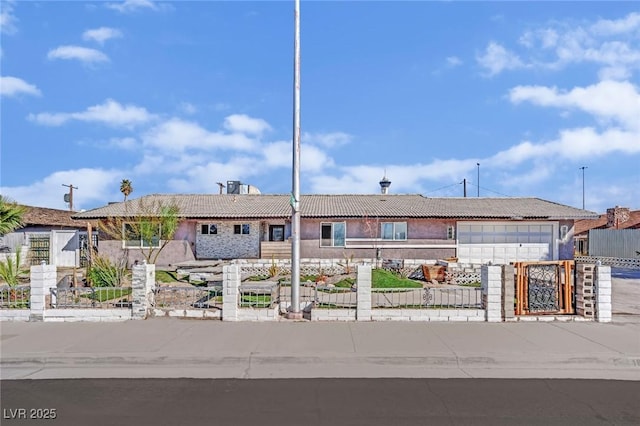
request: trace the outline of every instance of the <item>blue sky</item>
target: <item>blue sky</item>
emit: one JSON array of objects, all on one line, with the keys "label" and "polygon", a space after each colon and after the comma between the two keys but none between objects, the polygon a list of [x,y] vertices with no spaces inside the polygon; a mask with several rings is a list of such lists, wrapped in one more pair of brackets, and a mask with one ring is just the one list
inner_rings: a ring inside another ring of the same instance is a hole
[{"label": "blue sky", "polygon": [[[598,211],[617,205],[640,209],[640,6],[635,2],[313,2],[301,1],[302,193],[377,193],[384,173],[392,182],[390,193],[418,193],[434,197],[462,196],[465,177],[469,196],[476,196],[480,168],[480,196],[532,196],[578,207],[582,207],[582,169],[585,165],[586,209]],[[271,194],[291,192],[291,165],[293,45],[293,2],[152,2],[148,0],[129,0],[122,2],[1,2],[1,193],[25,204],[65,209],[63,184],[73,184],[75,209],[88,209],[123,199],[118,187],[122,178],[133,181],[133,197],[151,193],[218,193],[217,181],[238,180]]]}]

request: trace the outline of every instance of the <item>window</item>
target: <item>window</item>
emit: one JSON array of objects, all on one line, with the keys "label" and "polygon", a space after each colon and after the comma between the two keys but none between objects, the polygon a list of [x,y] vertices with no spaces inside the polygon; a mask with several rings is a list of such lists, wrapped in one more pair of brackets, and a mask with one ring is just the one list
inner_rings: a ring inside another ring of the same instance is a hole
[{"label": "window", "polygon": [[563,240],[566,238],[569,232],[569,227],[566,225],[562,225],[560,228],[560,239]]},{"label": "window", "polygon": [[381,225],[381,234],[383,240],[407,240],[407,226],[406,222],[383,222]]},{"label": "window", "polygon": [[450,240],[454,240],[455,238],[455,226],[451,225],[450,224],[447,228],[447,239]]},{"label": "window", "polygon": [[247,235],[250,234],[250,224],[242,224],[240,225],[234,225],[234,234],[243,234]]},{"label": "window", "polygon": [[161,225],[158,223],[139,223],[135,224],[131,223],[123,223],[123,237],[124,247],[129,248],[159,248],[160,246]]},{"label": "window", "polygon": [[345,247],[346,229],[346,224],[343,222],[339,222],[335,223],[321,223],[321,247]]},{"label": "window", "polygon": [[201,234],[206,235],[216,235],[217,233],[217,225],[215,224],[202,224],[201,227]]}]

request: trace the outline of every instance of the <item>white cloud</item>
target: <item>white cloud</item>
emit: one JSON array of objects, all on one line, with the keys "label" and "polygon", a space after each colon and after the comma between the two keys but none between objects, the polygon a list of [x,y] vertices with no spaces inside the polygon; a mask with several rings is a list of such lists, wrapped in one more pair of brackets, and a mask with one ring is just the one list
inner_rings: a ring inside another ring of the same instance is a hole
[{"label": "white cloud", "polygon": [[86,111],[71,113],[49,113],[29,114],[28,119],[41,125],[58,126],[72,120],[87,122],[94,122],[104,124],[115,127],[130,127],[148,122],[156,117],[151,114],[144,108],[131,105],[123,105],[111,99],[107,99],[105,103],[89,107]]},{"label": "white cloud", "polygon": [[123,175],[122,171],[84,168],[75,170],[58,171],[28,186],[4,187],[0,189],[2,194],[6,195],[22,204],[62,209],[67,209],[68,205],[63,200],[63,195],[68,191],[61,184],[72,184],[78,187],[74,192],[74,210],[79,210],[95,203],[104,203],[105,194],[111,194],[115,197],[119,191],[118,180]]},{"label": "white cloud", "polygon": [[126,150],[133,150],[138,147],[138,142],[135,138],[131,137],[123,137],[121,138],[111,138],[108,140],[106,145],[109,147]]},{"label": "white cloud", "polygon": [[123,36],[122,32],[118,29],[106,27],[102,27],[94,29],[86,30],[82,36],[83,40],[90,41],[94,41],[102,45],[106,41],[113,38],[119,38]]},{"label": "white cloud", "polygon": [[622,66],[612,66],[608,67],[604,67],[598,72],[598,76],[600,80],[625,80],[630,78],[632,74],[628,67]]},{"label": "white cloud", "polygon": [[354,137],[352,135],[342,132],[332,132],[328,133],[303,133],[301,142],[305,144],[309,143],[316,144],[329,148],[344,145],[350,143]]},{"label": "white cloud", "polygon": [[[303,144],[301,150],[300,167],[306,173],[314,173],[322,171],[335,166],[335,161],[326,153],[318,147],[308,144]],[[263,162],[265,166],[273,168],[290,168],[292,165],[292,142],[288,141],[280,141],[264,145],[262,152],[264,156]]]},{"label": "white cloud", "polygon": [[571,64],[592,63],[602,67],[598,73],[601,79],[619,79],[629,78],[634,70],[640,69],[640,13],[635,12],[616,20],[607,20],[601,19],[593,23],[580,25],[570,21],[563,22],[555,21],[548,26],[525,31],[517,41],[528,50],[519,53],[509,52],[500,45],[495,43],[490,44],[485,53],[477,57],[479,64],[488,71],[490,76],[506,70],[525,67],[552,70],[559,70]]},{"label": "white cloud", "polygon": [[68,60],[73,59],[86,63],[91,63],[106,62],[110,60],[106,55],[98,50],[79,46],[66,45],[58,47],[49,51],[47,55],[48,59],[52,60],[57,59],[64,59]]},{"label": "white cloud", "polygon": [[15,34],[18,30],[16,24],[18,20],[13,13],[13,2],[9,1],[2,1],[0,4],[0,32],[7,35]]},{"label": "white cloud", "polygon": [[601,19],[591,26],[591,29],[594,33],[604,35],[613,35],[636,32],[640,30],[640,13],[633,12],[625,17],[617,20],[611,20]]},{"label": "white cloud", "polygon": [[271,127],[265,120],[253,118],[243,114],[232,114],[234,115],[227,116],[224,121],[224,128],[229,131],[234,132],[255,135],[260,135],[264,132],[271,129]]},{"label": "white cloud", "polygon": [[459,58],[455,56],[450,56],[446,58],[447,64],[450,67],[455,67],[461,65],[462,65],[463,61]]},{"label": "white cloud", "polygon": [[37,96],[41,96],[41,91],[34,85],[30,84],[19,78],[8,76],[0,77],[0,95],[2,96],[9,97],[16,96],[21,94]]},{"label": "white cloud", "polygon": [[147,0],[124,0],[126,1],[115,3],[107,3],[106,7],[117,11],[121,13],[131,13],[139,10],[144,9],[158,10],[159,8],[153,1]]},{"label": "white cloud", "polygon": [[219,188],[215,182],[225,182],[231,178],[243,181],[264,172],[259,167],[255,167],[255,159],[242,156],[244,157],[235,157],[223,162],[209,162],[190,168],[180,176],[169,180],[168,184],[172,191],[187,193],[201,192],[218,193]]},{"label": "white cloud", "polygon": [[493,76],[498,74],[505,70],[511,70],[524,67],[525,66],[518,56],[514,53],[509,51],[499,44],[495,42],[490,42],[484,53],[475,57],[481,67],[485,68],[487,72],[486,76]]},{"label": "white cloud", "polygon": [[593,115],[600,120],[612,121],[627,128],[640,129],[640,93],[636,87],[630,83],[606,80],[587,87],[577,87],[569,91],[560,92],[556,87],[532,86],[517,86],[510,91],[509,97],[512,102],[517,103],[527,101],[540,106],[577,109]]},{"label": "white cloud", "polygon": [[194,122],[173,118],[147,131],[143,136],[143,142],[147,146],[164,149],[170,151],[177,152],[192,149],[208,150],[215,149],[238,150],[247,151],[256,147],[256,141],[240,133],[235,133],[227,134],[220,132],[211,132]]},{"label": "white cloud", "polygon": [[180,103],[179,108],[183,113],[190,115],[194,114],[199,110],[194,105],[188,102],[184,102]]}]

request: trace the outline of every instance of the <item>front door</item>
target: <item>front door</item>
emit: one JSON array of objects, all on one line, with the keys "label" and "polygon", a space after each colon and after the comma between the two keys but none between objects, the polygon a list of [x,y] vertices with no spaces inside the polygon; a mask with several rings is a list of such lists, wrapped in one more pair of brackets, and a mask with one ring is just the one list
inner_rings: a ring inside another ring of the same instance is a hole
[{"label": "front door", "polygon": [[269,228],[269,241],[284,241],[284,225],[270,225]]}]

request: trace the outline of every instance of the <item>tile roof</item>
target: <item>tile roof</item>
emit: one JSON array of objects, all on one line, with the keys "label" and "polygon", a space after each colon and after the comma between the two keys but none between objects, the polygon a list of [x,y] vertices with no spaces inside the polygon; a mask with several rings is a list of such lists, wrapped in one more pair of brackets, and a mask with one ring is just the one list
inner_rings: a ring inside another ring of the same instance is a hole
[{"label": "tile roof", "polygon": [[[575,235],[585,233],[592,229],[603,229],[607,228],[608,219],[606,212],[593,220],[577,220],[575,223]],[[640,228],[640,210],[636,210],[629,213],[629,218],[626,222],[620,223],[617,229],[631,229]]]},{"label": "tile roof", "polygon": [[71,217],[76,213],[71,211],[31,206],[23,206],[26,210],[23,216],[23,226],[35,225],[38,226],[55,226],[75,228],[84,228],[86,225],[86,221],[79,220],[75,220]]},{"label": "tile roof", "polygon": [[[428,198],[421,195],[368,195],[356,194],[334,195],[313,195],[301,196],[301,216],[307,218],[342,218],[371,216],[389,218],[419,218],[536,219],[578,219],[597,218],[599,214],[535,198]],[[141,202],[148,207],[141,210],[149,211],[149,206],[167,205],[175,202],[180,211],[181,216],[189,218],[247,219],[254,218],[285,218],[291,216],[290,195],[285,195],[175,194],[154,194],[125,202],[112,203],[103,207],[75,214],[74,219],[91,219],[140,215]]]}]

